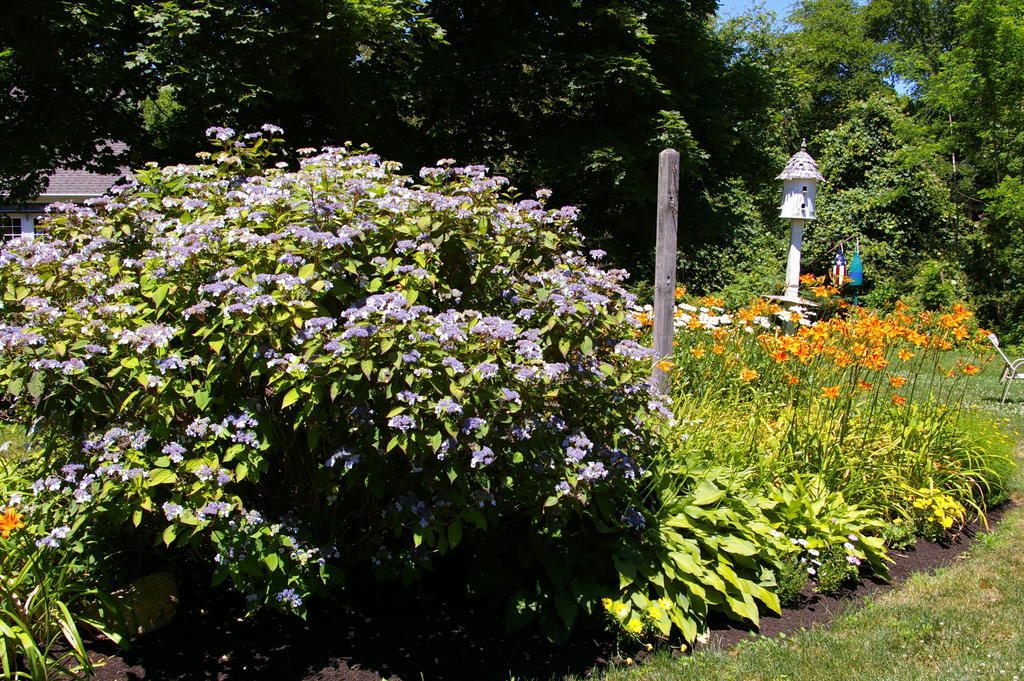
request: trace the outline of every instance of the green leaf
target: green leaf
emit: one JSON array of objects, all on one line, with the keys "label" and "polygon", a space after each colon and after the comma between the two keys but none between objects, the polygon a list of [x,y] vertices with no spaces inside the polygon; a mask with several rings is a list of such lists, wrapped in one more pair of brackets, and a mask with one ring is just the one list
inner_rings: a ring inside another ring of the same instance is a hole
[{"label": "green leaf", "polygon": [[281,560],[277,553],[269,553],[264,556],[264,562],[270,572],[273,572],[279,568],[281,564]]},{"label": "green leaf", "polygon": [[159,468],[150,471],[148,476],[146,479],[146,486],[150,487],[162,484],[167,484],[175,482],[177,479],[175,472],[164,468]]},{"label": "green leaf", "polygon": [[569,340],[565,338],[559,339],[558,346],[559,350],[563,357],[568,357],[571,347]]},{"label": "green leaf", "polygon": [[459,544],[461,540],[463,532],[463,525],[460,519],[456,518],[447,528],[447,537],[450,548],[453,548]]},{"label": "green leaf", "polygon": [[43,373],[39,371],[35,371],[30,378],[27,388],[30,395],[37,400],[42,396],[45,389],[45,383]]},{"label": "green leaf", "polygon": [[578,606],[575,601],[567,597],[563,592],[559,592],[554,599],[555,608],[561,618],[567,629],[571,629],[574,623],[578,613]]},{"label": "green leaf", "polygon": [[620,589],[634,582],[636,578],[636,570],[634,565],[630,561],[621,559],[619,556],[613,556],[613,563],[620,576]]},{"label": "green leaf", "polygon": [[291,388],[285,395],[282,401],[281,408],[287,408],[298,400],[300,396],[299,392],[295,388]]},{"label": "green leaf", "polygon": [[300,279],[307,279],[313,276],[316,270],[316,263],[307,263],[300,268],[297,275]]},{"label": "green leaf", "polygon": [[167,295],[169,291],[170,286],[166,284],[160,286],[152,292],[150,296],[154,302],[157,307],[163,302]]},{"label": "green leaf", "polygon": [[719,537],[719,548],[735,555],[749,556],[757,554],[757,548],[752,542],[733,536]]},{"label": "green leaf", "polygon": [[714,503],[723,497],[725,492],[708,479],[703,479],[697,486],[694,492],[694,504],[700,506],[705,506]]},{"label": "green leaf", "polygon": [[170,546],[174,541],[177,535],[176,525],[172,524],[165,527],[162,535],[163,541],[166,546]]}]

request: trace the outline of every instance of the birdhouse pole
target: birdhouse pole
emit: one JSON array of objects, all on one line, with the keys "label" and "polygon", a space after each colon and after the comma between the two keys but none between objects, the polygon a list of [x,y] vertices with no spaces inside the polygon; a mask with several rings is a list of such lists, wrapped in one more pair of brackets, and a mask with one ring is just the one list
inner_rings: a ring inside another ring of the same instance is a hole
[{"label": "birdhouse pole", "polygon": [[783,295],[783,299],[799,302],[799,288],[801,272],[802,245],[804,221],[800,219],[790,219],[790,242],[788,254],[786,273],[786,288]]},{"label": "birdhouse pole", "polygon": [[656,366],[659,362],[670,358],[673,353],[673,346],[677,253],[678,201],[680,153],[670,148],[659,153],[655,279],[654,294],[654,366],[651,374],[660,393],[667,394],[670,388],[669,373]]},{"label": "birdhouse pole", "polygon": [[785,293],[781,296],[766,296],[787,305],[813,305],[813,303],[800,298],[799,293],[803,232],[806,221],[816,220],[815,207],[817,183],[824,179],[818,169],[815,160],[806,152],[806,140],[804,140],[800,150],[790,158],[784,170],[775,179],[783,181],[782,198],[779,216],[790,220],[790,243],[787,261]]}]

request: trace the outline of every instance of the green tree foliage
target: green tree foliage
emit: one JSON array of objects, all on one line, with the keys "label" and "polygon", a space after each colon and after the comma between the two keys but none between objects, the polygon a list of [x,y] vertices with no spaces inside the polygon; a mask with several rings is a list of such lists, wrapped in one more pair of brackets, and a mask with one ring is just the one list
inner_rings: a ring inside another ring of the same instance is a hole
[{"label": "green tree foliage", "polygon": [[271,120],[288,125],[296,141],[342,140],[388,129],[398,126],[399,100],[410,93],[395,86],[405,78],[403,67],[416,40],[428,41],[440,38],[438,27],[423,16],[421,0],[313,0],[242,3],[218,0],[172,0],[156,3],[133,0],[72,0],[67,2],[15,0],[4,5],[5,32],[0,44],[0,83],[14,101],[0,115],[7,140],[0,161],[0,192],[18,200],[33,196],[41,186],[40,177],[57,166],[112,168],[110,156],[97,155],[96,146],[109,139],[129,143],[131,161],[187,159],[208,124]]},{"label": "green tree foliage", "polygon": [[920,259],[945,251],[957,238],[948,190],[943,180],[941,161],[921,139],[921,126],[906,112],[904,103],[892,95],[881,95],[852,105],[846,110],[847,121],[821,135],[821,168],[828,181],[821,191],[819,219],[809,231],[807,246],[807,264],[812,271],[821,272],[828,269],[838,242],[860,235],[863,256],[871,265],[868,290],[876,289],[875,302],[890,302],[906,291]]},{"label": "green tree foliage", "polygon": [[[91,59],[96,70],[62,70],[66,83],[46,84],[55,99],[45,105],[57,110],[61,91],[89,90],[93,79],[104,81],[104,90],[80,106],[86,121],[68,132],[86,153],[100,138],[128,141],[135,160],[185,161],[203,129],[218,123],[254,128],[266,120],[282,125],[296,145],[365,141],[414,168],[444,156],[487,165],[510,176],[518,186],[551,186],[560,200],[586,206],[589,221],[583,228],[629,265],[648,260],[657,151],[671,145],[683,151],[683,243],[688,246],[728,236],[740,221],[715,200],[731,175],[713,170],[735,166],[760,183],[777,161],[763,142],[765,130],[774,130],[770,71],[737,53],[736,47],[713,30],[714,1],[624,0],[533,2],[466,0],[346,0],[246,3],[212,0],[145,3],[134,0],[74,1],[34,11],[30,2],[16,3],[25,15],[37,13],[66,36],[38,45],[7,41],[6,64],[31,63],[34,48],[56,63],[61,50],[76,50]],[[80,159],[63,151],[60,126],[55,125],[52,142],[23,133],[40,147],[34,158],[0,156],[0,176],[17,177],[30,169],[77,163]],[[34,76],[12,73],[10,84],[34,100],[40,97]],[[37,117],[14,109],[6,115],[26,126]],[[103,111],[107,100],[122,102],[117,111]]]},{"label": "green tree foliage", "polygon": [[125,47],[138,41],[138,27],[130,13],[111,11],[114,1],[66,3],[19,0],[4,3],[0,44],[0,89],[6,98],[0,114],[0,127],[4,134],[3,152],[0,156],[0,194],[23,198],[34,196],[45,185],[44,176],[56,166],[110,170],[115,162],[106,140],[127,138],[126,131],[140,127],[135,104],[144,93],[130,73],[119,67]]}]

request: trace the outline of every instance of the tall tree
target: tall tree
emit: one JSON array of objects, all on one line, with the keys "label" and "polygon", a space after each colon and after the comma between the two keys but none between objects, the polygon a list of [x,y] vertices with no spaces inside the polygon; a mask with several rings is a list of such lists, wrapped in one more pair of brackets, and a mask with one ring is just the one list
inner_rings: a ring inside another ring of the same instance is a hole
[{"label": "tall tree", "polygon": [[[713,173],[711,167],[768,168],[770,157],[761,141],[771,119],[766,104],[774,92],[764,73],[742,61],[714,29],[715,0],[275,0],[237,2],[225,0],[168,0],[158,3],[135,0],[70,0],[38,6],[27,0],[12,0],[26,21],[41,20],[65,32],[61,40],[36,45],[8,41],[6,64],[30,65],[34,51],[42,50],[63,81],[47,83],[47,96],[30,73],[6,68],[4,84],[58,110],[61,92],[93,92],[94,80],[103,81],[92,100],[81,102],[82,123],[66,131],[54,123],[52,142],[42,143],[32,158],[0,152],[0,175],[13,179],[34,168],[83,162],[96,139],[117,139],[130,143],[135,160],[182,161],[201,143],[201,131],[209,125],[255,126],[270,120],[283,126],[291,143],[300,146],[363,140],[411,167],[451,155],[466,163],[487,163],[522,187],[551,186],[556,200],[584,206],[585,229],[628,264],[647,261],[657,151],[671,145],[683,151],[684,246],[723,234],[723,214],[716,196],[734,172]],[[77,53],[94,68],[61,70],[61,50]],[[8,110],[9,124],[28,131],[34,118]],[[78,157],[63,151],[72,139],[82,152]]]}]

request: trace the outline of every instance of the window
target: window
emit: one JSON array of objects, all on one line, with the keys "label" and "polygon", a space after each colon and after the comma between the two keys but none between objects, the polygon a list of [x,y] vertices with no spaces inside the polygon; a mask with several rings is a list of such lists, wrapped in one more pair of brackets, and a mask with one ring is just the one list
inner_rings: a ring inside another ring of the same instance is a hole
[{"label": "window", "polygon": [[22,218],[18,217],[0,216],[0,241],[5,241],[22,236]]}]

